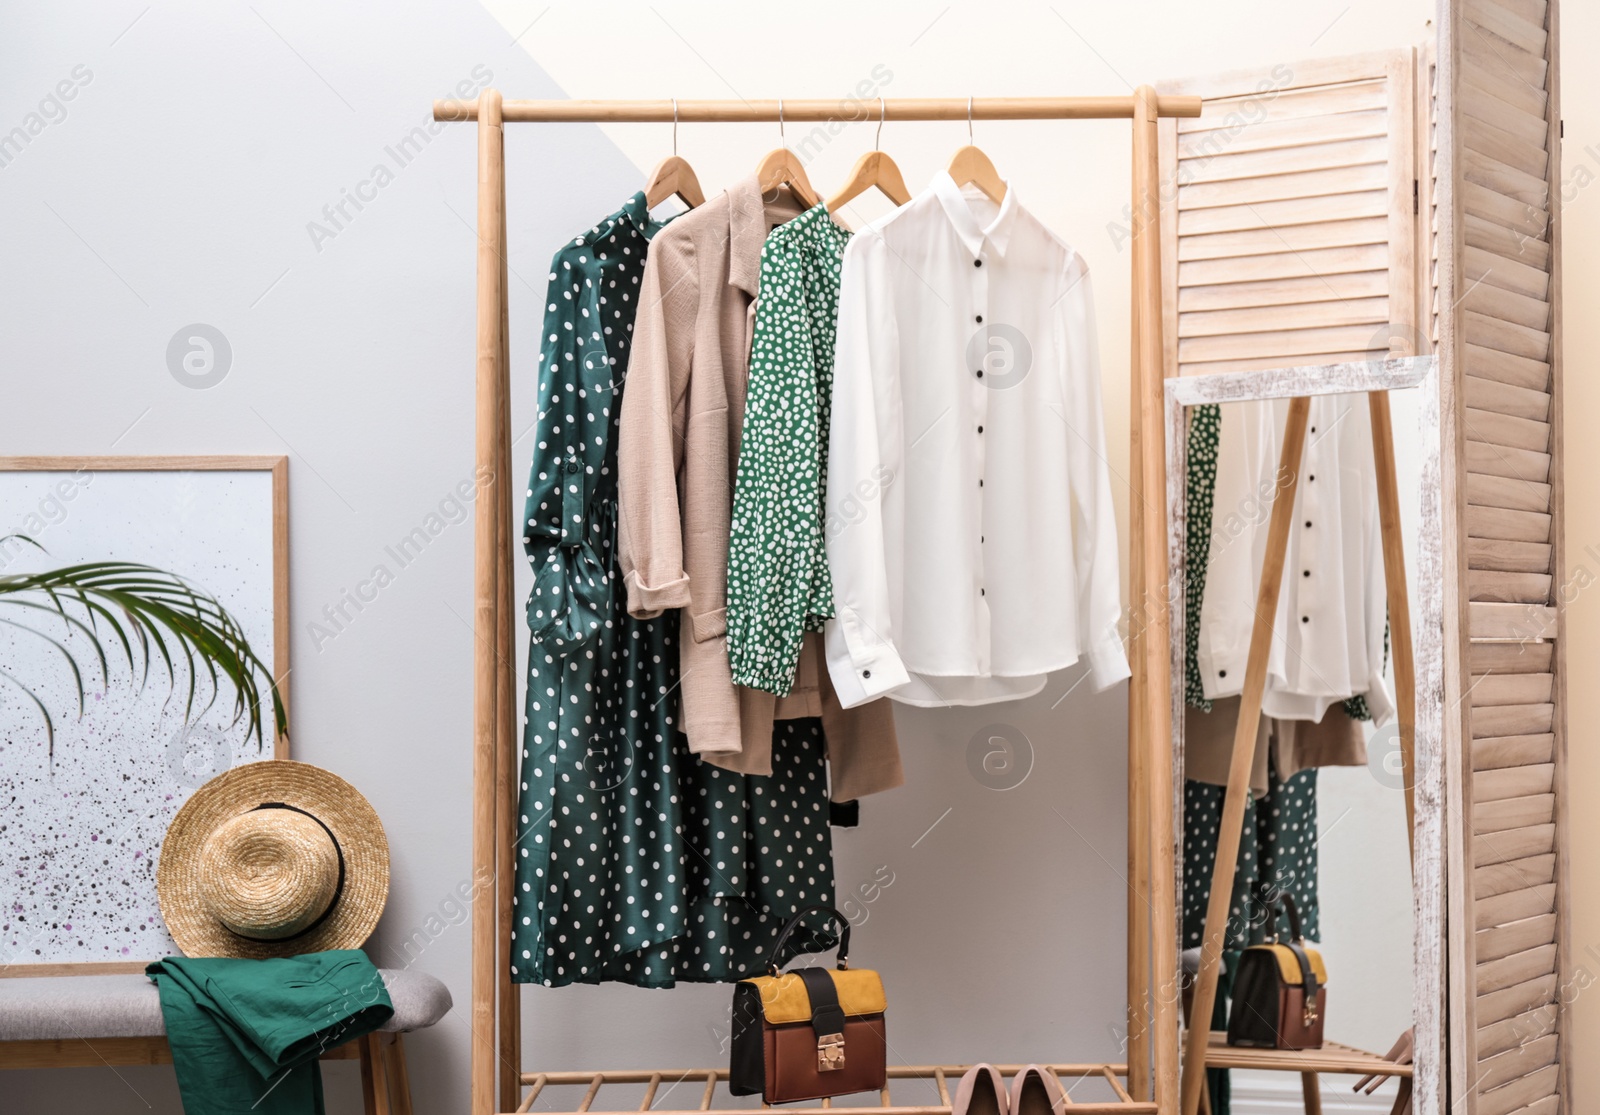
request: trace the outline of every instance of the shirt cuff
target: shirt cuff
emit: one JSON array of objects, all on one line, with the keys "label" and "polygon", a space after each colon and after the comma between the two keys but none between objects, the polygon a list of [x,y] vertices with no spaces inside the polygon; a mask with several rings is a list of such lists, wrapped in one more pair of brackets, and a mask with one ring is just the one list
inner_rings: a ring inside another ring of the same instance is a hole
[{"label": "shirt cuff", "polygon": [[666,610],[688,607],[691,601],[688,575],[685,573],[661,586],[647,586],[636,570],[627,573],[625,578],[629,614],[636,619],[646,620],[657,618]]},{"label": "shirt cuff", "polygon": [[867,637],[849,610],[839,607],[837,617],[827,620],[826,631],[827,667],[842,708],[848,709],[864,704],[903,686],[911,679],[894,646],[886,640]]},{"label": "shirt cuff", "polygon": [[1124,646],[1119,636],[1114,631],[1091,650],[1089,656],[1091,683],[1097,692],[1132,676]]}]

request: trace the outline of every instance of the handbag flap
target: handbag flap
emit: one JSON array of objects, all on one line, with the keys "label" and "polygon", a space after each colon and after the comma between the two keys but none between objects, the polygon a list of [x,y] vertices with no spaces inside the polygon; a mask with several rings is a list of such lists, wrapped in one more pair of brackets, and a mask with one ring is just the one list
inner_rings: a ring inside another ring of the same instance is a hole
[{"label": "handbag flap", "polygon": [[[1299,961],[1293,950],[1286,944],[1277,943],[1251,946],[1245,951],[1270,951],[1276,961],[1280,975],[1284,983],[1291,986],[1301,986],[1302,976]],[[1308,958],[1318,986],[1325,986],[1327,982],[1326,969],[1319,950],[1308,945],[1301,945]]]},{"label": "handbag flap", "polygon": [[[804,982],[796,972],[790,972],[775,976],[762,976],[743,981],[756,987],[760,995],[763,1016],[767,1023],[777,1025],[811,1021],[812,1007]],[[886,999],[881,978],[876,971],[864,969],[824,969],[833,980],[841,1008],[845,1015],[851,1017],[885,1013]]]}]

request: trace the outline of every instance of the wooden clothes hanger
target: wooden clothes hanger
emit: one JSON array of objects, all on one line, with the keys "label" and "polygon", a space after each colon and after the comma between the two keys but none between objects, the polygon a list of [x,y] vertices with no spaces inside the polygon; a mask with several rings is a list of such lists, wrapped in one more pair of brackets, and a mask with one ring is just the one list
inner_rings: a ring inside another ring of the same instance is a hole
[{"label": "wooden clothes hanger", "polygon": [[837,214],[843,206],[868,190],[875,187],[898,206],[906,204],[910,199],[910,194],[898,167],[892,159],[880,149],[881,133],[886,113],[885,100],[880,96],[880,119],[875,139],[874,150],[863,155],[855,164],[845,185],[825,203],[829,213]]},{"label": "wooden clothes hanger", "polygon": [[968,184],[975,185],[996,204],[1002,203],[1007,191],[1007,186],[986,154],[972,143],[972,97],[968,98],[969,144],[959,149],[953,156],[947,168],[947,172],[958,188]]},{"label": "wooden clothes hanger", "polygon": [[782,99],[779,103],[780,147],[768,153],[759,163],[756,170],[762,195],[774,194],[785,186],[807,208],[819,205],[819,198],[797,156],[783,144]]},{"label": "wooden clothes hanger", "polygon": [[703,204],[706,196],[691,165],[677,154],[678,111],[676,98],[673,98],[673,154],[659,163],[651,173],[644,187],[647,208],[653,208],[672,196],[677,196],[691,209]]}]

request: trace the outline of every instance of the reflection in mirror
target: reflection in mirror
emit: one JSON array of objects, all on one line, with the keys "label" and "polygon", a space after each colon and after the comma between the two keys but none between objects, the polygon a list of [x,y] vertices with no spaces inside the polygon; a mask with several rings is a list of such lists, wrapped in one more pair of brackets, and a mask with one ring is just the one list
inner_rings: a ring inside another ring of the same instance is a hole
[{"label": "reflection in mirror", "polygon": [[[1169,471],[1174,579],[1175,734],[1179,734],[1185,970],[1193,981],[1208,932],[1208,909],[1263,574],[1270,551],[1284,556],[1257,726],[1233,775],[1247,786],[1217,982],[1208,1065],[1230,1062],[1230,1052],[1273,1040],[1251,1031],[1243,949],[1291,937],[1291,919],[1299,922],[1312,967],[1323,972],[1325,1004],[1316,1023],[1326,1041],[1382,1056],[1412,1027],[1416,997],[1413,883],[1406,820],[1406,792],[1369,396],[1363,391],[1331,392],[1341,377],[1332,368],[1198,377],[1177,381],[1191,406],[1168,406],[1177,451]],[[1437,552],[1437,515],[1424,515],[1424,492],[1437,501],[1435,411],[1426,390],[1395,390],[1389,396],[1410,619],[1420,662],[1436,664],[1442,648],[1418,583],[1419,554]],[[1289,1053],[1275,1071],[1212,1069],[1206,1089],[1211,1111],[1296,1109],[1317,1077],[1301,1077],[1306,1055]],[[1383,369],[1397,370],[1394,386],[1413,386],[1433,363],[1423,360],[1340,366],[1353,387],[1383,381]],[[1289,466],[1291,395],[1307,395],[1298,473]],[[1388,1110],[1402,1081],[1390,1077],[1352,1110]],[[1293,511],[1281,549],[1269,543],[1273,511],[1290,494]],[[1355,1076],[1326,1076],[1345,1095]]]}]

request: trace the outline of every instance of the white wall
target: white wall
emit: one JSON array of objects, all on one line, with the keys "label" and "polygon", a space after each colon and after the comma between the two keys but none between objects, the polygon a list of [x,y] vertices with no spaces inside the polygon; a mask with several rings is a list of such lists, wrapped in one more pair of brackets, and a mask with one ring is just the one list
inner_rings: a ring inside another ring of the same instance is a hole
[{"label": "white wall", "polygon": [[[4,384],[0,453],[291,453],[295,754],[348,776],[374,801],[391,834],[395,887],[374,947],[379,959],[424,927],[469,872],[470,528],[452,524],[334,639],[311,628],[472,470],[473,130],[442,126],[402,168],[386,150],[426,123],[430,99],[488,80],[514,97],[850,97],[865,81],[888,96],[1125,92],[1128,82],[1410,44],[1424,35],[1427,3],[1094,3],[823,5],[771,8],[731,4],[214,4],[105,2],[0,10],[0,131],[10,130],[80,65],[89,73],[59,118],[0,170]],[[1120,690],[1093,697],[1071,671],[1025,705],[901,717],[909,787],[866,806],[864,826],[837,841],[842,890],[887,867],[896,880],[872,905],[855,951],[889,980],[897,1060],[1112,1058],[1122,1014],[1125,700]],[[1126,473],[1127,253],[1112,237],[1129,193],[1126,125],[1108,123],[978,124],[976,135],[1027,203],[1083,252],[1097,273],[1112,467]],[[513,126],[508,141],[516,430],[530,421],[528,348],[547,256],[562,239],[615,207],[671,144],[667,126]],[[543,1067],[717,1063],[727,989],[694,987],[663,994],[612,987],[528,993],[527,1064]],[[169,1070],[11,1073],[6,1110],[177,1111]],[[461,1010],[411,1044],[419,1111],[457,1109],[465,1097],[468,1030]],[[712,191],[745,172],[777,139],[773,126],[683,126],[678,145]],[[1027,733],[1036,756],[1030,777],[1007,793],[979,786],[967,769],[967,743],[981,727],[1003,720]],[[217,326],[232,342],[234,364],[219,386],[194,391],[169,375],[164,353],[175,330],[197,321]],[[889,124],[882,140],[917,189],[965,137],[964,124]],[[468,931],[458,924],[441,931],[416,962],[468,1001]],[[843,128],[810,164],[825,192],[871,142],[871,125]],[[372,179],[375,165],[393,176],[329,235],[324,209]],[[351,1110],[351,1071],[329,1070],[336,1109]]]}]

